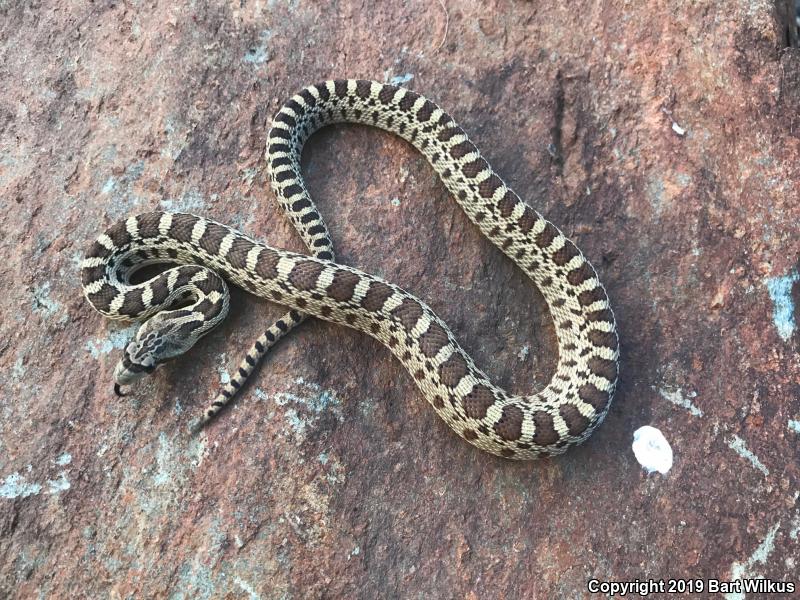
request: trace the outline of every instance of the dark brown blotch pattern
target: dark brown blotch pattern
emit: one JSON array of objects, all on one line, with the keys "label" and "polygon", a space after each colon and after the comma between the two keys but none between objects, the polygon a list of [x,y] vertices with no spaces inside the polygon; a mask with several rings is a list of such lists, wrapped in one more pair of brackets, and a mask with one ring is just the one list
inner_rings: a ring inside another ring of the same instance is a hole
[{"label": "dark brown blotch pattern", "polygon": [[385,85],[381,90],[378,97],[379,101],[386,105],[390,105],[398,89],[397,87],[389,85]]},{"label": "dark brown blotch pattern", "polygon": [[462,355],[458,352],[454,352],[439,368],[439,377],[443,384],[451,388],[455,388],[467,372],[467,364]]},{"label": "dark brown blotch pattern", "polygon": [[215,290],[222,293],[224,289],[224,285],[220,279],[220,278],[215,275],[209,274],[206,278],[196,282],[195,284],[200,291],[207,295]]},{"label": "dark brown blotch pattern", "polygon": [[448,142],[452,138],[464,132],[458,127],[448,127],[441,130],[437,135],[437,139],[442,142]]},{"label": "dark brown blotch pattern", "polygon": [[324,269],[323,265],[314,261],[308,260],[300,260],[292,269],[288,278],[290,283],[297,289],[303,291],[307,291],[315,288],[320,275]]},{"label": "dark brown blotch pattern", "polygon": [[399,306],[392,310],[391,314],[399,320],[406,332],[410,333],[423,313],[423,310],[419,302],[410,298],[405,298]]},{"label": "dark brown blotch pattern", "polygon": [[279,257],[278,253],[271,249],[262,249],[257,258],[255,268],[256,273],[260,276],[266,279],[273,279],[277,277],[277,265],[279,261]]},{"label": "dark brown blotch pattern", "polygon": [[553,253],[552,258],[555,263],[559,266],[562,266],[566,264],[575,257],[579,255],[580,253],[576,246],[569,240],[565,240],[564,244],[560,249]]},{"label": "dark brown blotch pattern", "polygon": [[604,378],[611,382],[615,382],[617,375],[617,363],[614,361],[598,357],[591,357],[587,362],[588,367],[591,372],[596,375]]},{"label": "dark brown blotch pattern", "polygon": [[537,214],[530,206],[526,205],[522,215],[520,217],[518,222],[521,230],[524,233],[528,233],[533,227],[537,221]]},{"label": "dark brown blotch pattern", "polygon": [[110,304],[117,294],[117,289],[109,284],[109,283],[105,282],[97,292],[87,295],[90,302],[98,311],[107,313],[110,309]]},{"label": "dark brown blotch pattern", "polygon": [[296,123],[295,118],[288,114],[284,112],[280,112],[275,116],[274,121],[283,123],[291,127],[295,127]]},{"label": "dark brown blotch pattern", "polygon": [[488,163],[481,157],[480,157],[466,164],[462,167],[462,171],[464,175],[471,179],[475,178],[478,174],[485,170],[489,168]]},{"label": "dark brown blotch pattern", "polygon": [[585,316],[586,320],[590,322],[605,322],[614,323],[614,317],[612,312],[609,308],[604,308],[590,313]]},{"label": "dark brown blotch pattern", "polygon": [[502,186],[502,182],[498,176],[493,173],[489,177],[481,182],[478,186],[478,193],[484,198],[488,199],[492,197],[496,190]]},{"label": "dark brown blotch pattern", "polygon": [[452,158],[456,159],[460,159],[469,154],[477,151],[476,147],[468,140],[465,140],[458,144],[457,144],[450,149],[449,152]]},{"label": "dark brown blotch pattern", "polygon": [[209,253],[213,255],[219,254],[219,249],[222,241],[229,232],[229,230],[221,225],[212,222],[208,222],[205,230],[199,241],[199,246]]},{"label": "dark brown blotch pattern", "polygon": [[317,100],[311,92],[307,88],[300,92],[300,97],[303,99],[310,109],[312,107],[317,103]]},{"label": "dark brown blotch pattern", "polygon": [[347,95],[347,80],[338,79],[334,81],[334,91],[337,96],[343,97]]},{"label": "dark brown blotch pattern", "polygon": [[108,257],[111,253],[111,251],[103,245],[96,240],[92,245],[87,253],[87,258],[104,258]]},{"label": "dark brown blotch pattern", "polygon": [[595,346],[606,347],[616,351],[618,344],[618,340],[617,335],[613,332],[595,330],[591,330],[588,334],[589,339]]},{"label": "dark brown blotch pattern", "polygon": [[170,237],[182,242],[191,242],[192,231],[199,218],[192,215],[181,214],[173,216],[171,226],[169,232]]},{"label": "dark brown blotch pattern", "polygon": [[431,117],[436,107],[430,100],[426,100],[423,105],[417,112],[417,118],[420,122],[424,122],[428,121]]},{"label": "dark brown blotch pattern", "polygon": [[419,342],[422,353],[429,358],[433,358],[443,347],[449,343],[448,337],[444,329],[437,322],[432,322],[426,332],[420,336]]},{"label": "dark brown blotch pattern", "polygon": [[463,398],[463,403],[465,414],[472,419],[483,419],[486,415],[488,409],[495,401],[495,397],[489,388],[482,384],[478,384]]},{"label": "dark brown blotch pattern", "polygon": [[512,213],[518,201],[516,194],[509,189],[506,192],[499,202],[498,205],[501,217],[508,218]]},{"label": "dark brown blotch pattern", "polygon": [[184,265],[179,268],[178,275],[176,278],[173,289],[177,289],[188,285],[193,277],[202,270],[202,267],[195,265]]},{"label": "dark brown blotch pattern", "polygon": [[348,301],[352,298],[356,286],[360,279],[357,275],[347,270],[339,269],[334,275],[332,282],[327,291],[329,296],[338,301],[343,302]]},{"label": "dark brown blotch pattern", "polygon": [[420,95],[412,91],[407,91],[401,100],[398,105],[401,110],[405,112],[410,111],[414,104],[417,100]]},{"label": "dark brown blotch pattern", "polygon": [[131,242],[131,237],[127,230],[126,221],[119,221],[106,232],[108,236],[112,241],[117,249],[120,249]]},{"label": "dark brown blotch pattern", "polygon": [[255,247],[254,243],[242,237],[237,237],[233,242],[229,251],[227,257],[232,266],[239,269],[245,269],[247,264],[247,257],[250,251]]},{"label": "dark brown blotch pattern", "polygon": [[580,436],[586,429],[589,425],[591,421],[581,414],[576,406],[572,404],[563,404],[559,409],[559,414],[566,424],[570,435],[575,436]]},{"label": "dark brown blotch pattern", "polygon": [[145,239],[157,237],[159,234],[159,223],[163,213],[148,213],[139,216],[137,220],[138,226],[138,234],[140,238]]},{"label": "dark brown blotch pattern", "polygon": [[122,314],[132,316],[136,316],[145,310],[145,306],[143,300],[144,287],[138,287],[130,290],[125,293],[124,300],[119,311]]},{"label": "dark brown blotch pattern", "polygon": [[515,441],[521,437],[522,430],[523,412],[519,407],[512,405],[504,407],[501,417],[494,426],[495,433],[502,439],[508,441]]},{"label": "dark brown blotch pattern", "polygon": [[151,303],[155,305],[163,303],[169,295],[168,280],[168,272],[162,274],[154,279],[150,283],[150,287],[152,291],[152,296]]},{"label": "dark brown blotch pattern", "polygon": [[572,286],[577,286],[595,276],[594,272],[590,265],[586,262],[585,262],[578,267],[574,269],[567,274],[567,279]]},{"label": "dark brown blotch pattern", "polygon": [[356,95],[362,99],[366,99],[370,96],[371,82],[364,80],[358,80],[356,83]]},{"label": "dark brown blotch pattern", "polygon": [[537,234],[535,241],[538,246],[543,249],[549,247],[558,234],[558,230],[548,221],[542,231]]},{"label": "dark brown blotch pattern", "polygon": [[88,267],[83,267],[81,271],[82,285],[87,286],[91,283],[98,280],[104,279],[106,274],[105,271],[105,265],[98,265],[100,266]]},{"label": "dark brown blotch pattern", "polygon": [[579,303],[583,306],[588,306],[596,302],[606,300],[607,298],[603,287],[599,285],[591,290],[585,290],[579,294],[578,299]]},{"label": "dark brown blotch pattern", "polygon": [[559,436],[554,426],[554,422],[552,417],[549,413],[542,411],[535,411],[532,416],[535,429],[531,440],[538,445],[543,446],[548,446],[558,441]]},{"label": "dark brown blotch pattern", "polygon": [[590,383],[586,383],[578,389],[578,395],[581,400],[589,404],[598,412],[602,412],[606,407],[609,401],[609,395],[605,392],[599,389],[594,385]]},{"label": "dark brown blotch pattern", "polygon": [[393,292],[392,288],[384,282],[376,281],[372,281],[361,303],[362,307],[371,312],[379,312],[388,298],[392,296]]}]

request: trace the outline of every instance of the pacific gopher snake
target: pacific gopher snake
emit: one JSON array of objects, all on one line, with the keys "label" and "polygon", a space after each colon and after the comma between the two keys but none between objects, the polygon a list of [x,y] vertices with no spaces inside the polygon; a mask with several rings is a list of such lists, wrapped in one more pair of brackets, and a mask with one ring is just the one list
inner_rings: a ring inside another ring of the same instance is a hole
[{"label": "pacific gopher snake", "polygon": [[[618,342],[614,318],[604,289],[591,266],[574,245],[503,183],[453,119],[425,97],[400,87],[362,80],[337,80],[307,87],[284,104],[275,117],[267,141],[267,162],[273,190],[314,257],[272,248],[224,225],[185,213],[151,212],[121,220],[95,241],[81,265],[84,294],[96,310],[113,319],[146,320],[115,370],[116,390],[186,350],[223,319],[229,308],[225,280],[292,309],[255,342],[237,372],[204,414],[204,423],[231,399],[269,348],[308,314],[363,331],[381,341],[401,361],[438,414],[465,440],[493,454],[522,460],[557,453],[586,439],[607,414],[617,379]],[[341,121],[373,125],[402,136],[423,153],[472,222],[534,281],[547,302],[557,333],[559,358],[556,371],[545,389],[530,396],[512,396],[492,383],[457,343],[453,334],[425,303],[398,287],[359,270],[335,263],[329,233],[304,185],[300,170],[301,149],[310,135],[322,126]],[[144,265],[166,262],[180,264],[140,284],[130,284],[130,274]]]}]

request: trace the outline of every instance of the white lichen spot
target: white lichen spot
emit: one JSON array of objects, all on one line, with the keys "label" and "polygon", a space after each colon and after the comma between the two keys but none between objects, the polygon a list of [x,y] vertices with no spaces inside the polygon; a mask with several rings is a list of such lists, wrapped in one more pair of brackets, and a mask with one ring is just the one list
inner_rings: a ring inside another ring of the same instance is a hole
[{"label": "white lichen spot", "polygon": [[[744,579],[761,577],[760,573],[755,569],[756,565],[765,565],[774,548],[775,539],[780,525],[776,523],[768,532],[766,536],[762,542],[748,559],[742,563],[738,562],[733,563],[730,570],[730,579],[735,581]],[[725,593],[725,600],[744,600],[745,596],[744,592]]]},{"label": "white lichen spot", "polygon": [[773,322],[777,330],[779,335],[784,341],[788,341],[796,329],[796,323],[794,315],[795,308],[791,293],[793,285],[800,280],[800,273],[797,269],[793,269],[787,275],[780,277],[770,277],[764,281],[773,304]]},{"label": "white lichen spot", "polygon": [[171,199],[167,198],[160,200],[159,205],[165,210],[169,211],[202,212],[206,207],[206,201],[205,196],[196,190],[188,190],[179,199]]},{"label": "white lichen spot", "polygon": [[647,425],[639,428],[634,432],[632,449],[637,460],[648,473],[657,472],[665,474],[671,469],[673,462],[673,452],[670,445],[660,430],[654,427]]},{"label": "white lichen spot", "polygon": [[71,454],[65,452],[58,457],[57,456],[56,463],[57,465],[64,466],[70,464],[72,460],[72,458]]},{"label": "white lichen spot", "polygon": [[[48,318],[53,316],[62,311],[62,304],[51,297],[51,283],[46,281],[33,289],[33,300],[32,307],[33,311],[43,315]],[[65,311],[59,316],[58,321],[62,322],[66,321],[68,317]]]},{"label": "white lichen spot", "polygon": [[397,86],[404,85],[410,82],[414,78],[414,74],[406,73],[404,74],[392,77],[389,80],[389,84]]},{"label": "white lichen spot", "polygon": [[517,354],[519,361],[523,361],[526,360],[529,355],[530,351],[530,346],[528,345],[524,345]]},{"label": "white lichen spot", "polygon": [[666,187],[664,181],[657,177],[653,177],[647,182],[646,189],[646,194],[654,213],[657,217],[661,215],[666,194]]},{"label": "white lichen spot", "polygon": [[219,358],[219,364],[217,368],[218,373],[220,378],[220,384],[225,385],[229,383],[231,379],[229,374],[224,364],[227,362],[227,357],[226,353],[222,353]]},{"label": "white lichen spot", "polygon": [[273,400],[276,405],[282,407],[291,404],[284,412],[284,417],[295,432],[301,435],[305,432],[308,425],[317,420],[323,411],[332,411],[337,418],[341,419],[341,402],[331,390],[325,390],[315,383],[307,382],[301,378],[297,378],[294,382],[302,388],[296,393],[288,392],[278,392],[273,395]]},{"label": "white lichen spot", "polygon": [[407,168],[401,165],[398,172],[398,182],[402,184],[406,182],[412,172]]},{"label": "white lichen spot", "polygon": [[267,45],[271,37],[271,31],[267,30],[263,30],[259,35],[259,40],[257,44],[249,48],[243,57],[243,61],[255,65],[261,65],[269,60]]},{"label": "white lichen spot", "polygon": [[206,440],[202,437],[193,438],[185,445],[174,444],[174,439],[169,438],[166,433],[160,432],[158,439],[158,447],[155,452],[155,472],[153,476],[153,482],[154,486],[175,488],[181,485],[188,475],[189,470],[197,468],[202,462],[206,454]]},{"label": "white lichen spot", "polygon": [[390,201],[391,205],[396,207],[400,206],[401,203],[399,198],[397,197],[393,197]]},{"label": "white lichen spot", "polygon": [[678,124],[674,119],[671,111],[665,107],[662,107],[661,112],[667,116],[671,123],[671,128],[678,136],[683,137],[686,133],[686,129]]},{"label": "white lichen spot", "polygon": [[170,467],[172,451],[171,445],[168,440],[166,434],[162,432],[159,436],[159,447],[156,454],[157,471],[153,479],[154,485],[161,486],[168,484],[171,479]]},{"label": "white lichen spot", "polygon": [[332,485],[340,484],[345,482],[346,478],[343,465],[338,461],[336,457],[330,457],[327,452],[322,452],[318,457],[319,463],[325,467],[326,467],[324,477],[327,482]]},{"label": "white lichen spot", "polygon": [[114,350],[120,350],[126,347],[129,342],[134,336],[139,327],[138,323],[124,328],[109,332],[108,337],[103,339],[97,338],[90,340],[86,343],[86,350],[96,359],[102,355],[106,355],[110,353]]},{"label": "white lichen spot", "polygon": [[248,186],[252,186],[255,179],[257,177],[260,170],[259,168],[251,167],[246,167],[240,172],[240,176],[243,182],[247,184]]},{"label": "white lichen spot", "polygon": [[306,419],[300,416],[296,410],[292,408],[288,408],[285,413],[285,418],[294,431],[299,435],[302,435],[305,431],[307,423]]},{"label": "white lichen spot", "polygon": [[67,479],[65,471],[61,471],[57,480],[48,480],[47,483],[48,488],[47,493],[50,494],[54,494],[59,493],[63,491],[69,490],[71,486],[69,481]]},{"label": "white lichen spot", "polygon": [[24,376],[26,371],[24,366],[22,357],[18,357],[12,367],[12,378],[17,381],[20,381]]},{"label": "white lichen spot", "polygon": [[117,185],[117,180],[113,177],[109,177],[106,181],[101,189],[101,194],[109,194],[113,192]]},{"label": "white lichen spot", "polygon": [[769,475],[769,471],[765,465],[759,460],[759,458],[748,449],[744,440],[738,436],[734,434],[731,439],[727,443],[727,445],[742,457],[749,461],[753,466],[753,467],[762,472],[765,476]]},{"label": "white lichen spot", "polygon": [[694,416],[699,417],[703,417],[703,412],[690,401],[697,397],[697,393],[693,391],[689,391],[684,395],[681,389],[679,388],[674,391],[665,390],[661,388],[657,390],[662,397],[675,405],[686,409]]},{"label": "white lichen spot", "polygon": [[248,596],[250,600],[260,600],[260,596],[249,583],[245,581],[238,576],[234,576],[234,581]]},{"label": "white lichen spot", "polygon": [[353,556],[357,556],[359,555],[361,551],[359,546],[357,545],[348,553],[347,560],[350,560]]},{"label": "white lichen spot", "polygon": [[800,434],[800,420],[790,420],[792,419],[788,420],[788,428],[792,431],[796,433]]},{"label": "white lichen spot", "polygon": [[800,511],[794,517],[791,524],[792,527],[789,532],[789,536],[793,541],[797,541],[800,537]]},{"label": "white lichen spot", "polygon": [[39,494],[42,488],[41,484],[29,483],[24,476],[17,472],[8,475],[0,486],[0,498],[12,499],[21,498],[25,498],[30,496]]}]

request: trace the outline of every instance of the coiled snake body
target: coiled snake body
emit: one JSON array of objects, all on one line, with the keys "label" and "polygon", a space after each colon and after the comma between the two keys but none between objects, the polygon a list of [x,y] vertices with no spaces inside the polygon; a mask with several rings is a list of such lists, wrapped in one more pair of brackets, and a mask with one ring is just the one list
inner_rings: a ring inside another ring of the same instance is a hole
[{"label": "coiled snake body", "polygon": [[[606,416],[617,380],[618,339],[607,295],[591,266],[572,242],[507,187],[449,115],[423,96],[400,87],[362,80],[337,80],[307,87],[284,104],[275,117],[267,141],[267,159],[272,189],[313,255],[308,256],[272,248],[224,225],[191,214],[151,212],[121,220],[95,241],[81,265],[84,294],[95,309],[111,319],[146,320],[115,370],[116,390],[186,350],[223,319],[228,309],[228,293],[224,280],[292,309],[256,341],[237,372],[202,416],[205,423],[233,396],[269,347],[309,315],[357,329],[381,341],[404,365],[428,401],[455,432],[480,449],[517,460],[555,454],[586,439]],[[301,150],[308,137],[321,126],[342,122],[363,123],[397,133],[423,153],[472,222],[533,280],[545,298],[555,324],[559,356],[557,370],[544,390],[529,396],[513,396],[491,382],[458,343],[447,325],[422,301],[397,286],[359,270],[335,262],[329,233],[305,186],[300,171]],[[180,264],[143,283],[131,284],[130,275],[141,266],[165,262]]]}]

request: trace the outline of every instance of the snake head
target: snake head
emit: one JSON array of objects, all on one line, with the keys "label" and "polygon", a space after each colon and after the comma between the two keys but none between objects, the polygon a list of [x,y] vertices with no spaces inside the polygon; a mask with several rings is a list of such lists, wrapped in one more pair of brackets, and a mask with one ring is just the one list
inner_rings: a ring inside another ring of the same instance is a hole
[{"label": "snake head", "polygon": [[126,347],[122,358],[115,367],[114,376],[116,393],[120,396],[119,386],[131,384],[146,374],[152,373],[158,366],[190,349],[200,336],[195,330],[202,324],[196,318],[197,314],[189,310],[174,310],[159,313],[144,323],[138,331],[135,337]]}]

